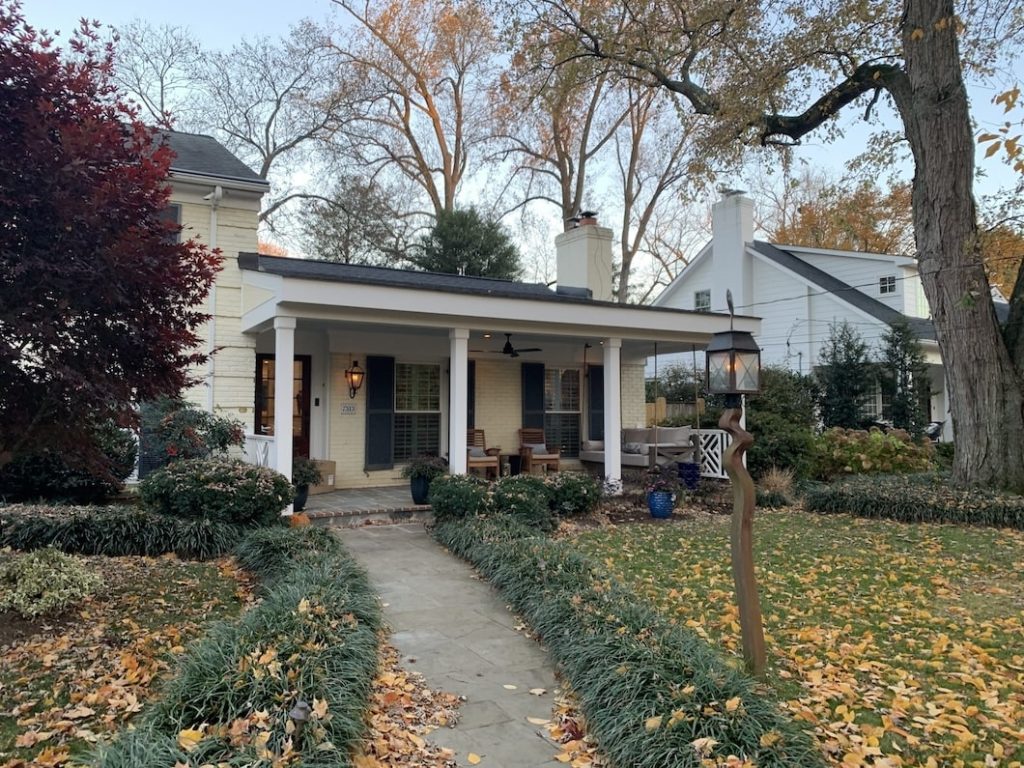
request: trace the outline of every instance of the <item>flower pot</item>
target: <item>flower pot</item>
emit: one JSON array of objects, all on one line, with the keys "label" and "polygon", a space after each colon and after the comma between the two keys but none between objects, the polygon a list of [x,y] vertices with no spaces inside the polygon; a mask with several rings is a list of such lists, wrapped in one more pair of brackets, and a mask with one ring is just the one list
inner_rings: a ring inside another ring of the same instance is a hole
[{"label": "flower pot", "polygon": [[679,462],[678,467],[679,478],[688,490],[694,490],[698,487],[700,476],[700,468],[698,464],[694,462]]},{"label": "flower pot", "polygon": [[648,493],[647,499],[648,507],[652,517],[661,519],[670,518],[674,506],[672,493],[668,491],[652,491]]},{"label": "flower pot", "polygon": [[309,485],[295,486],[295,495],[293,501],[293,510],[296,512],[303,510],[307,501],[309,492]]},{"label": "flower pot", "polygon": [[430,482],[430,478],[424,477],[414,477],[410,479],[411,494],[414,503],[419,505],[426,504],[428,500]]}]

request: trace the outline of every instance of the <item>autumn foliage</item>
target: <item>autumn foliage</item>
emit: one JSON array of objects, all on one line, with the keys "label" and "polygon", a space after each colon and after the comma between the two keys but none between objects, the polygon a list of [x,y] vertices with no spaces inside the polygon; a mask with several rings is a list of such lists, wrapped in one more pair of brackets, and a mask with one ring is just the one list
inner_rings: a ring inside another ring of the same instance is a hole
[{"label": "autumn foliage", "polygon": [[26,25],[16,1],[0,0],[0,75],[4,107],[0,112],[0,325],[0,466],[21,454],[48,449],[65,451],[81,464],[103,464],[93,449],[91,426],[112,419],[124,425],[134,421],[134,404],[179,391],[189,382],[188,366],[202,361],[195,329],[206,319],[200,308],[219,268],[220,256],[192,241],[176,242],[176,231],[162,216],[170,198],[166,181],[172,153],[120,98],[111,80],[112,48],[98,45],[95,29],[83,24],[64,51]]}]

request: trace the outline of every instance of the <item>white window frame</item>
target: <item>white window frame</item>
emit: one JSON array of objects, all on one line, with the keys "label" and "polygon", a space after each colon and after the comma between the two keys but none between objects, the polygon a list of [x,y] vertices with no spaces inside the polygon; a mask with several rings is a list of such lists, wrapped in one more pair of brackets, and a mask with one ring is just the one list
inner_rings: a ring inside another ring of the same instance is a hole
[{"label": "white window frame", "polygon": [[887,275],[879,278],[879,295],[893,295],[897,293],[896,282],[896,276],[892,275]]},{"label": "white window frame", "polygon": [[[441,380],[441,364],[430,362],[406,361],[395,360],[395,380],[394,405],[395,423],[392,428],[392,436],[393,454],[398,445],[397,434],[397,417],[401,414],[411,414],[418,415],[423,414],[436,415],[438,420],[438,453],[441,449],[442,416],[443,384]],[[436,369],[438,385],[437,404],[437,409],[403,409],[399,407],[398,394],[398,381],[399,377],[398,370],[400,366],[430,367]],[[402,458],[395,458],[395,463],[404,463],[410,461],[414,456]],[[419,455],[423,451],[416,451],[413,455]]]},{"label": "white window frame", "polygon": [[[702,289],[694,292],[694,311],[701,312],[711,312],[711,293],[710,289]],[[699,300],[704,298],[706,296],[706,303]]]}]

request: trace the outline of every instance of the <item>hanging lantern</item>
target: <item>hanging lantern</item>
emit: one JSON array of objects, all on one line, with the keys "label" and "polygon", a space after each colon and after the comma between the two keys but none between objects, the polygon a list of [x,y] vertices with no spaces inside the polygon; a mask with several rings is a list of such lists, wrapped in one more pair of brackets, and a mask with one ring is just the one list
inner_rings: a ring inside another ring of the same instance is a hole
[{"label": "hanging lantern", "polygon": [[359,365],[358,361],[354,361],[352,365],[344,371],[345,379],[348,384],[350,398],[354,398],[364,383],[365,376],[365,372]]},{"label": "hanging lantern", "polygon": [[731,330],[713,334],[707,348],[707,388],[709,393],[730,395],[755,394],[760,391],[760,349],[749,332]]}]

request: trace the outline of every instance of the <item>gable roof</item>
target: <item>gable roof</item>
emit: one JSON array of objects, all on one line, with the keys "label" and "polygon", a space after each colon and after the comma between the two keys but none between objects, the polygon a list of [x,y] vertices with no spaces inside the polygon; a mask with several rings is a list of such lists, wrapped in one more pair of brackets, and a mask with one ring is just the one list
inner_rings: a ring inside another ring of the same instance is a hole
[{"label": "gable roof", "polygon": [[890,326],[898,320],[905,319],[920,339],[936,340],[934,325],[927,319],[907,316],[832,275],[810,264],[789,251],[764,241],[755,240],[750,247],[757,253],[784,268],[794,273],[861,311]]},{"label": "gable roof", "polygon": [[269,186],[268,182],[257,174],[213,137],[206,135],[166,130],[161,133],[176,156],[171,165],[171,171],[253,183]]}]

